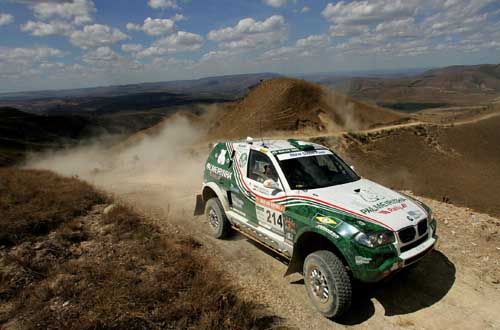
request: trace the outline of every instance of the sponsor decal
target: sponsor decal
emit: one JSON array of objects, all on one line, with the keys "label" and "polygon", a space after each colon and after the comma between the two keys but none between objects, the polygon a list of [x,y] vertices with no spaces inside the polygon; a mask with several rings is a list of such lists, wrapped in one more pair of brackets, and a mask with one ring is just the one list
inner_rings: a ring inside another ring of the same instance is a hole
[{"label": "sponsor decal", "polygon": [[289,217],[287,216],[283,216],[284,232],[285,236],[285,240],[293,243],[296,233],[296,225],[294,221]]},{"label": "sponsor decal", "polygon": [[247,164],[248,159],[248,155],[246,153],[242,153],[240,156],[239,160],[240,164],[240,167],[244,168]]},{"label": "sponsor decal", "polygon": [[336,239],[340,238],[340,236],[336,233],[325,226],[323,225],[318,225],[317,228],[322,230],[328,233],[328,234]]},{"label": "sponsor decal", "polygon": [[283,212],[286,206],[275,203],[271,201],[256,197],[255,205],[256,209],[256,215],[260,225],[273,231],[279,233],[284,233],[283,216]]},{"label": "sponsor decal", "polygon": [[268,200],[258,197],[256,197],[256,203],[265,207],[282,213],[284,211],[285,207],[284,205],[278,204]]},{"label": "sponsor decal", "polygon": [[355,263],[358,265],[369,264],[372,260],[372,258],[370,258],[362,256],[355,256]]},{"label": "sponsor decal", "polygon": [[218,178],[222,177],[228,179],[229,181],[232,177],[232,173],[229,171],[213,165],[209,163],[207,163],[206,167],[209,172],[213,177]]},{"label": "sponsor decal", "polygon": [[279,160],[284,160],[302,157],[313,156],[321,155],[332,154],[329,150],[310,150],[306,151],[299,151],[293,152],[286,154],[281,154],[277,155],[277,156]]},{"label": "sponsor decal", "polygon": [[407,219],[410,221],[414,221],[421,218],[422,217],[422,213],[421,212],[417,210],[418,211],[408,211],[407,214]]},{"label": "sponsor decal", "polygon": [[396,198],[394,199],[386,200],[370,206],[359,211],[364,214],[369,214],[377,212],[380,210],[392,205],[405,202],[407,200],[404,198]]},{"label": "sponsor decal", "polygon": [[[402,203],[399,205],[395,205],[397,206],[390,207],[386,209],[378,211],[379,214],[389,214],[393,212],[394,212],[407,208],[407,204],[406,203]],[[412,219],[411,221],[413,221]]]},{"label": "sponsor decal", "polygon": [[282,154],[286,153],[290,153],[299,150],[296,148],[289,148],[287,149],[275,150],[271,152],[274,155]]},{"label": "sponsor decal", "polygon": [[294,221],[289,217],[288,216],[284,216],[284,219],[285,231],[290,232],[295,234],[296,232],[296,225]]},{"label": "sponsor decal", "polygon": [[381,195],[378,194],[370,189],[360,189],[358,193],[357,191],[358,196],[362,198],[363,200],[367,202],[372,203],[385,199],[385,197]]},{"label": "sponsor decal", "polygon": [[322,215],[320,214],[316,214],[314,217],[315,220],[323,224],[336,226],[340,224],[342,222],[341,220],[337,220],[331,217]]},{"label": "sponsor decal", "polygon": [[236,208],[243,209],[244,207],[244,202],[240,199],[237,197],[233,195],[232,194],[231,198],[233,206],[238,207]]},{"label": "sponsor decal", "polygon": [[226,149],[222,149],[220,152],[220,153],[217,158],[217,163],[220,165],[224,165],[226,162],[226,157],[227,151]]},{"label": "sponsor decal", "polygon": [[230,187],[230,191],[236,193],[240,193],[240,190],[238,189],[239,188],[233,185],[235,184],[231,183]]}]

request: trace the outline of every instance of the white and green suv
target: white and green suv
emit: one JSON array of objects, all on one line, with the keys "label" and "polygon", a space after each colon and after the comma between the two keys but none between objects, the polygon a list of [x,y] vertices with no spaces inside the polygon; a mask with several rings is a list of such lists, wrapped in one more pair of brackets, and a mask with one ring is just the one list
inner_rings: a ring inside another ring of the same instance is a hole
[{"label": "white and green suv", "polygon": [[353,278],[365,282],[376,282],[399,270],[416,262],[432,250],[437,240],[436,223],[429,208],[422,203],[357,175],[354,170],[332,151],[321,145],[293,140],[254,141],[249,137],[246,141],[235,141],[215,144],[206,162],[202,192],[197,201],[197,210],[204,210],[215,237],[224,239],[233,229],[259,242],[290,260],[286,275],[298,272],[303,274],[308,295],[317,310],[327,317],[339,316],[348,309],[351,301],[351,282]]}]

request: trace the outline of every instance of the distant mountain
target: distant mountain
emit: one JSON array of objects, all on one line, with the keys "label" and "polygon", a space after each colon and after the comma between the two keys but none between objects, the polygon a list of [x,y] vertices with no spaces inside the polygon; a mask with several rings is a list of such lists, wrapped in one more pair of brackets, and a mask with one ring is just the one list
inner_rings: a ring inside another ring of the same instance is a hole
[{"label": "distant mountain", "polygon": [[279,75],[272,73],[257,73],[255,74],[244,74],[209,77],[192,80],[185,80],[132,84],[78,89],[56,90],[34,91],[7,93],[0,93],[0,101],[12,101],[63,98],[105,97],[111,97],[125,95],[144,93],[170,93],[198,95],[208,94],[214,97],[226,97],[237,98],[246,93],[248,88],[258,83],[262,80],[276,77]]},{"label": "distant mountain", "polygon": [[165,82],[135,84],[127,85],[65,90],[24,92],[0,94],[0,106],[12,107],[35,113],[53,114],[86,113],[94,112],[98,114],[128,111],[140,111],[197,104],[203,104],[236,100],[246,95],[251,88],[264,80],[278,76],[271,73],[259,73],[257,74],[247,74],[212,77],[193,80],[184,80]]},{"label": "distant mountain", "polygon": [[417,110],[421,108],[460,105],[473,105],[490,102],[500,97],[500,65],[490,65],[462,66],[453,66],[437,69],[428,70],[420,74],[400,77],[342,77],[334,76],[318,78],[316,81],[335,90],[357,98],[388,107],[400,110]]}]

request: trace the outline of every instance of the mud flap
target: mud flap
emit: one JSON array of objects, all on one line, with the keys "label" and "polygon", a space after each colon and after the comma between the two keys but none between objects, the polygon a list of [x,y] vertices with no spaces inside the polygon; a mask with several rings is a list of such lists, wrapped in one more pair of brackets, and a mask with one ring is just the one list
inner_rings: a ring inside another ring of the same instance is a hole
[{"label": "mud flap", "polygon": [[196,194],[196,202],[194,212],[194,216],[196,216],[203,215],[205,211],[205,203],[203,200],[202,195],[198,194],[197,196]]},{"label": "mud flap", "polygon": [[298,250],[299,249],[294,249],[293,252],[292,259],[291,259],[286,272],[283,277],[299,272],[297,273],[302,273],[302,268],[304,260],[303,256],[301,254]]}]

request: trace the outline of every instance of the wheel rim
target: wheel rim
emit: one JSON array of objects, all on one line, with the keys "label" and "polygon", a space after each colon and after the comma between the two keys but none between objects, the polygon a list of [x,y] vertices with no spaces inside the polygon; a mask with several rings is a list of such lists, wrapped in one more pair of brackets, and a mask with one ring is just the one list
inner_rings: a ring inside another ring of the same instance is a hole
[{"label": "wheel rim", "polygon": [[310,289],[316,299],[323,303],[327,302],[330,297],[330,291],[327,280],[324,274],[317,268],[315,267],[311,269],[309,275],[309,279]]},{"label": "wheel rim", "polygon": [[217,229],[219,225],[219,219],[217,214],[215,210],[213,208],[211,209],[210,210],[208,216],[209,223],[212,227],[213,229]]}]

